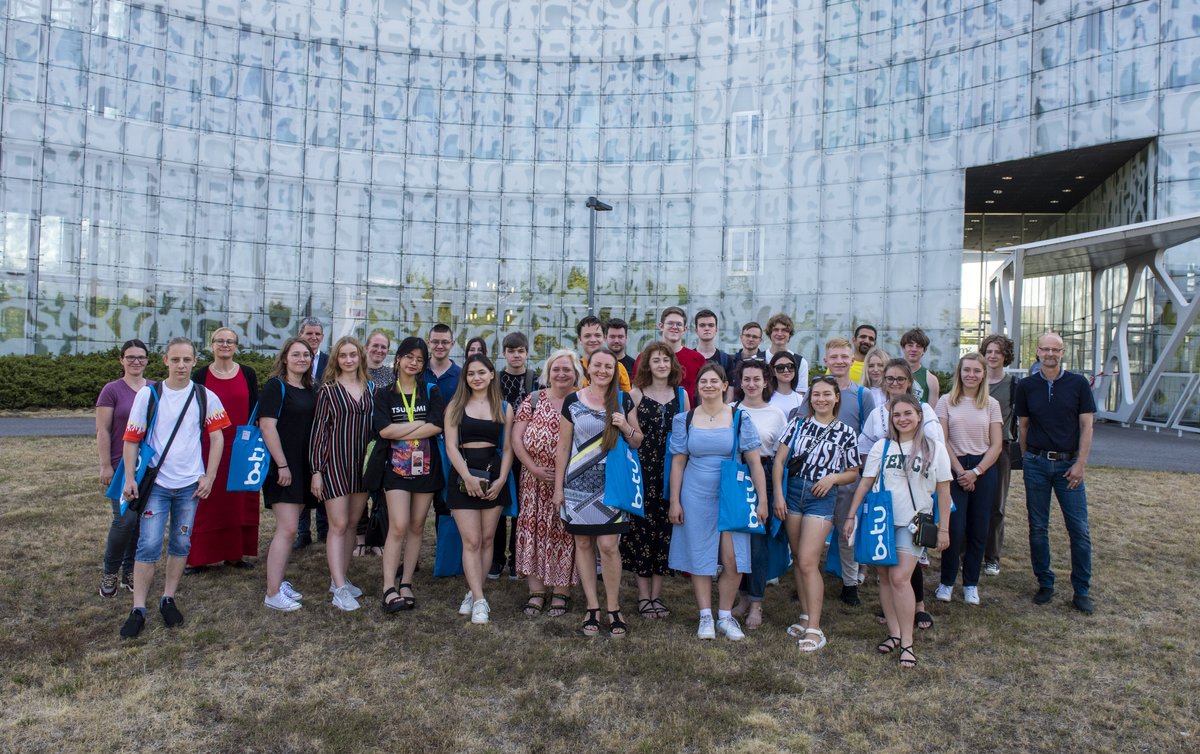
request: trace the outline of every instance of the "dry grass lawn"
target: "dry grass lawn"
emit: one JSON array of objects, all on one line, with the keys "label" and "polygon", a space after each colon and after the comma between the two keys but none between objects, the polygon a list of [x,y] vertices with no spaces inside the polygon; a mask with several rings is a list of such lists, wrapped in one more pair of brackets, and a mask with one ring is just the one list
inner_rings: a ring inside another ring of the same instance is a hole
[{"label": "dry grass lawn", "polygon": [[[525,586],[504,580],[492,592],[493,624],[469,626],[455,613],[464,582],[431,579],[432,549],[427,547],[417,582],[418,610],[389,617],[379,611],[378,558],[355,559],[352,579],[367,590],[362,611],[342,615],[322,597],[328,579],[322,547],[311,547],[294,560],[289,577],[310,597],[302,611],[283,615],[263,608],[263,567],[186,577],[178,598],[188,623],[170,633],[152,608],[142,639],[122,643],[116,633],[131,605],[127,595],[107,601],[95,594],[109,510],[98,491],[91,445],[78,439],[0,439],[0,749],[4,751],[505,751],[883,751],[1195,751],[1200,733],[1200,687],[1196,532],[1200,477],[1094,468],[1088,479],[1095,553],[1094,617],[1071,610],[1067,539],[1059,518],[1051,534],[1060,593],[1049,607],[1033,606],[1021,483],[1015,476],[1003,573],[981,583],[982,607],[932,602],[937,626],[917,636],[918,670],[906,672],[872,650],[885,633],[873,620],[876,590],[868,583],[862,608],[844,608],[828,581],[827,648],[810,656],[799,652],[782,631],[797,611],[786,587],[768,589],[765,626],[740,644],[696,641],[690,585],[683,579],[670,579],[666,599],[677,615],[664,623],[637,619],[634,590],[627,579],[623,600],[632,631],[625,641],[577,638],[580,609],[561,619],[527,619],[518,612]],[[262,553],[274,528],[271,514],[263,514]]]}]

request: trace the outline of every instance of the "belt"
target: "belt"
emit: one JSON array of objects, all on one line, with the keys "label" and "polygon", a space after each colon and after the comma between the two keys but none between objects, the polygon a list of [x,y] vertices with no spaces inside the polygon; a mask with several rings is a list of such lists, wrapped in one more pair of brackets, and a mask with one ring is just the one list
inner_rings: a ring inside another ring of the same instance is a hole
[{"label": "belt", "polygon": [[1030,452],[1038,456],[1044,457],[1048,460],[1054,461],[1069,460],[1073,460],[1078,455],[1077,451],[1052,451],[1029,448]]}]

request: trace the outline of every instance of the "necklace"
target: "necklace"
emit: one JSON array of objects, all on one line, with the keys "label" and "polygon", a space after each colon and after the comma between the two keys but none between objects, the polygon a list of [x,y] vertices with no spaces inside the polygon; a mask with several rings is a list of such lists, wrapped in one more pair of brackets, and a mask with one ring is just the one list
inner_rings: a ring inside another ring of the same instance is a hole
[{"label": "necklace", "polygon": [[237,372],[238,367],[236,363],[232,364],[231,368],[224,370],[218,368],[215,361],[209,368],[215,375],[221,378],[229,378]]},{"label": "necklace", "polygon": [[708,423],[714,422],[717,418],[723,411],[719,409],[716,415],[710,413],[701,406],[699,411],[704,414]]}]

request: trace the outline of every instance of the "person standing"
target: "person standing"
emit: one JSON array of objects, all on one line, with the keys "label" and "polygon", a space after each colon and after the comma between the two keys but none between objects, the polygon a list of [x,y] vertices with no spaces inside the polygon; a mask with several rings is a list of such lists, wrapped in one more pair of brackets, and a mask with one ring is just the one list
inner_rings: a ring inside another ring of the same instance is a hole
[{"label": "person standing", "polygon": [[193,526],[191,546],[186,573],[195,573],[207,567],[223,563],[238,568],[250,568],[254,563],[245,559],[258,557],[259,494],[255,492],[230,492],[226,490],[233,443],[238,427],[247,424],[251,412],[258,403],[258,382],[254,369],[232,361],[238,349],[238,336],[232,329],[222,327],[212,333],[210,343],[214,356],[212,363],[193,372],[192,381],[207,387],[220,398],[231,424],[224,432],[224,445],[212,493],[198,505]]},{"label": "person standing", "polygon": [[627,353],[627,342],[629,325],[625,320],[618,318],[610,318],[604,325],[604,329],[607,347],[616,355],[620,364],[625,368],[630,380],[635,378],[636,360]]},{"label": "person standing", "polygon": [[[148,362],[148,349],[140,339],[127,340],[121,347],[119,359],[122,369],[121,377],[103,386],[96,402],[96,436],[102,489],[107,489],[122,458],[124,446],[124,430],[137,393],[147,382],[143,375]],[[120,586],[133,591],[134,558],[137,546],[138,514],[132,510],[120,511],[120,501],[111,501],[113,517],[107,534],[99,594],[107,599],[115,596]]]},{"label": "person standing", "polygon": [[455,342],[450,326],[438,322],[431,327],[428,338],[429,358],[422,381],[435,383],[442,396],[453,396],[457,389],[462,369],[448,356]]},{"label": "person standing", "polygon": [[387,333],[381,330],[375,330],[368,337],[365,343],[365,348],[367,359],[368,375],[375,391],[385,390],[391,386],[395,379],[395,373],[392,367],[387,362],[390,349],[390,338]]},{"label": "person standing", "polygon": [[788,418],[803,405],[804,395],[799,386],[800,376],[798,367],[799,361],[792,352],[786,350],[775,354],[770,359],[769,365],[772,383],[770,403],[779,409]]},{"label": "person standing", "polygon": [[[865,355],[861,372],[861,378],[856,382],[869,390],[873,400],[877,407],[886,402],[887,398],[884,382],[884,371],[891,358],[888,353],[878,346],[874,346]],[[853,363],[851,368],[853,372]]]},{"label": "person standing", "polygon": [[854,382],[862,384],[863,373],[867,355],[876,344],[877,338],[877,329],[871,324],[861,324],[855,329],[853,340],[854,358],[849,371],[850,379]]},{"label": "person standing", "polygon": [[939,400],[936,411],[945,435],[955,481],[950,487],[955,509],[950,518],[950,546],[942,554],[940,583],[936,593],[937,600],[950,602],[961,562],[965,603],[971,605],[980,605],[978,588],[996,483],[995,463],[1003,449],[1002,415],[998,401],[988,395],[986,384],[987,365],[982,355],[974,352],[960,357],[950,393]]},{"label": "person standing", "polygon": [[808,389],[810,367],[807,359],[789,350],[788,346],[795,331],[793,320],[787,315],[783,313],[777,313],[770,318],[767,323],[767,335],[770,341],[767,355],[769,360],[780,353],[790,353],[797,362],[797,371],[798,381],[795,389],[802,394]]},{"label": "person standing", "polygon": [[1004,533],[1004,517],[1012,470],[1012,449],[1016,441],[1016,417],[1014,411],[1014,401],[1017,379],[1004,370],[1014,361],[1014,349],[1012,340],[1002,334],[992,334],[982,340],[981,349],[988,368],[987,378],[989,395],[998,401],[1001,409],[1004,437],[1004,447],[996,462],[997,482],[984,558],[984,575],[999,575]]},{"label": "person standing", "polygon": [[681,307],[669,306],[663,310],[658,326],[663,340],[671,349],[682,370],[682,378],[681,385],[694,403],[696,399],[696,382],[700,369],[707,363],[704,357],[694,350],[683,346],[683,342],[687,329],[687,314]]},{"label": "person standing", "polygon": [[[386,529],[386,516],[380,516],[385,513],[386,501],[382,489],[370,490],[369,501],[369,509],[359,520],[356,530],[356,540],[352,555],[358,557],[369,555],[382,555],[382,538],[386,536],[386,531],[370,532],[372,524],[382,524],[381,528]],[[377,393],[388,390],[395,380],[394,368],[386,362],[390,351],[390,338],[387,333],[381,330],[375,330],[367,337],[365,348],[370,385],[373,391]],[[374,546],[368,543],[369,532],[373,535]]]},{"label": "person standing", "polygon": [[763,329],[759,323],[753,321],[747,323],[742,326],[740,338],[741,348],[732,355],[732,368],[735,373],[744,360],[767,360],[767,353],[759,347],[763,339]]},{"label": "person standing", "polygon": [[907,330],[901,337],[900,344],[903,356],[909,365],[914,384],[913,391],[918,400],[936,406],[939,398],[940,386],[936,376],[931,374],[927,368],[922,365],[922,360],[928,349],[930,342],[928,337],[920,327]]},{"label": "person standing", "polygon": [[[119,632],[122,638],[133,639],[144,629],[147,597],[158,562],[161,558],[164,539],[168,539],[165,585],[158,609],[168,629],[182,624],[185,620],[174,599],[188,555],[197,501],[207,498],[212,490],[223,448],[223,431],[230,423],[218,395],[189,379],[197,358],[191,340],[181,337],[170,340],[163,358],[169,377],[159,384],[142,386],[135,397],[124,436],[123,460],[125,477],[123,495],[126,500],[136,502],[139,492],[135,474],[140,444],[145,440],[155,452],[149,463],[159,470],[140,514],[139,536],[134,568],[133,609]],[[201,434],[208,434],[209,448],[206,462],[201,450]],[[150,420],[153,403],[153,426]]]},{"label": "person standing", "polygon": [[1073,607],[1086,614],[1094,612],[1090,592],[1092,550],[1088,522],[1086,489],[1084,479],[1093,436],[1093,423],[1096,406],[1087,380],[1081,375],[1062,369],[1064,342],[1058,334],[1049,331],[1038,339],[1037,351],[1041,367],[1038,373],[1025,378],[1018,383],[1015,399],[1015,409],[1018,419],[1028,514],[1031,562],[1040,587],[1033,600],[1037,604],[1046,604],[1053,599],[1055,575],[1052,571],[1048,528],[1051,490],[1058,500],[1070,540]]},{"label": "person standing", "polygon": [[259,424],[271,461],[262,490],[265,507],[275,514],[276,530],[268,549],[265,606],[272,609],[288,612],[300,609],[302,596],[285,577],[292,541],[302,512],[317,505],[311,490],[311,474],[308,461],[311,432],[315,414],[316,399],[311,374],[312,353],[307,343],[299,338],[290,338],[283,344],[261,393]]},{"label": "person standing", "polygon": [[[324,336],[323,326],[320,320],[314,317],[307,317],[301,320],[297,336],[307,343],[313,356],[310,371],[311,382],[315,387],[321,383],[328,360],[328,355],[319,350]],[[298,524],[296,538],[292,546],[293,551],[298,551],[312,544],[312,522],[310,516],[310,511],[307,507],[301,514]],[[314,509],[318,542],[326,542],[328,524],[324,504],[320,501]]]},{"label": "person standing", "polygon": [[[605,339],[604,326],[599,318],[588,314],[577,322],[576,331],[581,354],[580,361],[584,375],[584,385],[588,385],[589,361],[592,355],[605,347]],[[631,389],[631,382],[629,374],[623,365],[618,360],[617,371],[618,386],[620,390],[627,392]]]},{"label": "person standing", "polygon": [[[529,342],[524,333],[516,332],[506,335],[502,342],[502,349],[505,362],[504,368],[498,375],[501,396],[515,412],[519,409],[525,397],[540,388],[535,373],[527,367]],[[492,560],[487,576],[490,580],[498,580],[507,564],[510,580],[519,580],[515,562],[516,554],[517,517],[502,516],[497,525],[493,541]],[[513,463],[513,476],[516,481],[520,498],[521,463],[517,458]]]},{"label": "person standing", "polygon": [[712,310],[702,309],[694,317],[693,324],[696,331],[698,344],[695,350],[704,357],[707,363],[717,363],[728,376],[732,375],[733,357],[720,350],[716,343],[719,328],[717,315]]}]

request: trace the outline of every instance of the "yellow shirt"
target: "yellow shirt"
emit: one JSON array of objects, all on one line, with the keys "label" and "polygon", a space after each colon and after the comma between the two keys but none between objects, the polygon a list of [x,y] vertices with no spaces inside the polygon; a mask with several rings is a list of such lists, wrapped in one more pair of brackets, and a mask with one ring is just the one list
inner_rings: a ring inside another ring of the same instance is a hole
[{"label": "yellow shirt", "polygon": [[[619,389],[627,393],[631,391],[631,382],[626,369],[624,365],[617,361],[618,375],[618,379]],[[588,385],[587,370],[587,362],[585,358],[581,357],[580,358],[584,373],[582,385],[586,387]]]},{"label": "yellow shirt", "polygon": [[861,361],[852,361],[848,374],[850,381],[856,384],[861,384],[864,365],[865,362]]}]

